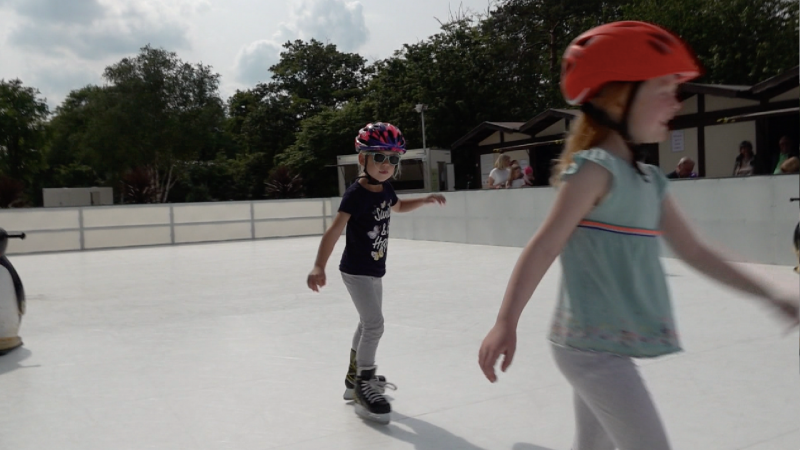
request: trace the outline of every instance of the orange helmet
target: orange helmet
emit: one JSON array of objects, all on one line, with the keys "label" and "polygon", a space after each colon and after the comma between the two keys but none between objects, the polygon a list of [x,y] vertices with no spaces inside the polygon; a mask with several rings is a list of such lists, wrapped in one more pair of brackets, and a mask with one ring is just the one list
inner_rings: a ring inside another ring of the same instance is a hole
[{"label": "orange helmet", "polygon": [[568,104],[579,105],[593,98],[606,83],[617,81],[645,81],[649,79],[672,74],[678,75],[682,83],[701,75],[703,71],[696,57],[686,43],[674,34],[658,26],[649,23],[636,21],[621,21],[602,25],[585,32],[572,41],[563,55],[560,87]]}]

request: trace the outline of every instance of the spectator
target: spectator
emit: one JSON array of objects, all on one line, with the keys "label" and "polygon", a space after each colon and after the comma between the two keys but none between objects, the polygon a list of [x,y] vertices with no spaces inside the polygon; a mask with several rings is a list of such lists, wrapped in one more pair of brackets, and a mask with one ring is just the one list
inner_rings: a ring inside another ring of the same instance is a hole
[{"label": "spectator", "polygon": [[530,166],[528,166],[523,170],[525,182],[525,186],[533,186],[534,177],[533,172],[533,168]]},{"label": "spectator", "polygon": [[503,154],[495,161],[494,168],[490,173],[488,178],[487,185],[487,189],[496,189],[505,188],[511,172],[509,167],[511,164],[511,158],[507,155]]},{"label": "spectator", "polygon": [[696,178],[697,174],[693,172],[695,163],[690,157],[685,157],[681,158],[675,170],[667,175],[667,178],[673,179],[684,178]]},{"label": "spectator", "polygon": [[790,158],[797,155],[796,151],[791,155],[792,144],[788,136],[785,135],[780,138],[779,143],[780,152],[775,163],[772,167],[774,167],[773,174],[781,174],[782,172],[781,168],[783,163]]},{"label": "spectator", "polygon": [[507,188],[519,188],[523,187],[525,183],[523,174],[521,169],[517,161],[513,161],[511,167],[510,166],[511,171],[509,179],[507,182]]},{"label": "spectator", "polygon": [[743,141],[740,145],[739,149],[740,153],[737,157],[733,173],[733,176],[737,177],[746,176],[754,175],[755,159],[752,143],[748,141]]},{"label": "spectator", "polygon": [[796,156],[792,156],[786,160],[781,164],[780,169],[781,174],[795,174],[800,173],[800,159]]}]

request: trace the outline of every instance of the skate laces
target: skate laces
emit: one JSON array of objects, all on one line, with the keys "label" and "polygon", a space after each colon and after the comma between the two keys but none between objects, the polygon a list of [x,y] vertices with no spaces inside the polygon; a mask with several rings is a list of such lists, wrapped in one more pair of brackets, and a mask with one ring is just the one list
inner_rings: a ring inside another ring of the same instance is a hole
[{"label": "skate laces", "polygon": [[383,397],[386,388],[393,390],[397,389],[396,385],[386,381],[382,381],[377,378],[372,378],[368,380],[361,380],[362,386],[362,391],[364,395],[369,402],[373,402],[380,401],[384,402],[386,401]]},{"label": "skate laces", "polygon": [[386,388],[393,390],[397,390],[396,385],[385,380],[385,379],[381,380],[377,378],[370,379],[370,381],[373,385],[381,394],[385,393]]}]

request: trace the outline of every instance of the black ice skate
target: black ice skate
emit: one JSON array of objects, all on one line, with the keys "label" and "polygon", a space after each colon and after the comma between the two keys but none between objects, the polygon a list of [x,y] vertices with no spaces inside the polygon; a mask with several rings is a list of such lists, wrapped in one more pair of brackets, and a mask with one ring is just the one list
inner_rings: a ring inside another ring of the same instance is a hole
[{"label": "black ice skate", "polygon": [[[352,401],[354,398],[355,383],[357,374],[356,359],[356,352],[351,349],[349,368],[345,380],[345,384],[346,388],[343,395],[343,399],[347,401]],[[396,390],[396,386],[394,384],[387,382],[385,376],[381,375],[375,375],[377,390],[382,394],[384,394],[386,388]]]},{"label": "black ice skate", "polygon": [[374,366],[369,367],[359,368],[355,383],[354,396],[356,413],[364,418],[385,424],[390,422],[391,406],[381,392],[379,387],[380,381],[375,377],[376,367]]}]

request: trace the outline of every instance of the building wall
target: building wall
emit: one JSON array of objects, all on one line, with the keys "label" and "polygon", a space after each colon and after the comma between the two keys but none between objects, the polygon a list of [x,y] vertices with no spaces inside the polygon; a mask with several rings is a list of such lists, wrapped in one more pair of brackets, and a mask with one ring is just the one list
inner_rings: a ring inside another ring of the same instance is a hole
[{"label": "building wall", "polygon": [[[696,128],[688,128],[690,129],[679,130],[672,132],[666,141],[659,143],[659,165],[665,173],[669,173],[675,169],[680,159],[684,157],[688,157],[698,162],[698,134]],[[673,151],[673,146],[676,134],[682,137],[683,145],[681,151]]]},{"label": "building wall", "polygon": [[[500,134],[504,132],[497,131],[479,143],[478,145],[482,146],[499,144],[501,143]],[[511,133],[505,132],[504,141],[505,143],[527,139],[530,139],[531,136],[521,133]]]},{"label": "building wall", "polygon": [[113,188],[107,187],[90,187],[86,188],[43,188],[43,203],[44,207],[61,207],[84,206],[101,205],[113,205]]},{"label": "building wall", "polygon": [[800,87],[797,87],[771,99],[770,100],[771,103],[786,100],[798,100],[800,97]]},{"label": "building wall", "polygon": [[756,121],[751,121],[705,127],[706,163],[706,177],[715,178],[732,176],[735,160],[739,153],[739,145],[745,139],[756,145]]},{"label": "building wall", "polygon": [[751,106],[755,106],[759,104],[758,101],[734,98],[712,96],[707,94],[705,97],[705,111],[716,111]]},{"label": "building wall", "polygon": [[540,132],[536,134],[536,137],[542,137],[551,136],[555,137],[561,135],[567,131],[566,124],[566,120],[562,119],[557,122],[549,127]]},{"label": "building wall", "polygon": [[689,114],[693,114],[698,112],[698,97],[699,96],[695,95],[687,99],[682,102],[682,108],[679,113],[680,115]]}]

